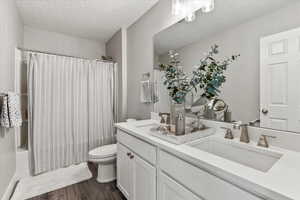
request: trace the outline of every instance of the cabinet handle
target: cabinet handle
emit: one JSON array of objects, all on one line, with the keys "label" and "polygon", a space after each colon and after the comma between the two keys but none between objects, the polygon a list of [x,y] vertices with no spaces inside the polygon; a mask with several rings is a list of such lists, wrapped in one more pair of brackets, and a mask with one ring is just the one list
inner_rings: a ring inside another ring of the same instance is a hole
[{"label": "cabinet handle", "polygon": [[131,154],[130,159],[133,159],[135,157],[132,155]]},{"label": "cabinet handle", "polygon": [[262,113],[265,115],[267,115],[269,111],[268,110],[264,108],[263,110],[262,108]]},{"label": "cabinet handle", "polygon": [[131,153],[129,152],[128,151],[127,156],[131,156]]}]

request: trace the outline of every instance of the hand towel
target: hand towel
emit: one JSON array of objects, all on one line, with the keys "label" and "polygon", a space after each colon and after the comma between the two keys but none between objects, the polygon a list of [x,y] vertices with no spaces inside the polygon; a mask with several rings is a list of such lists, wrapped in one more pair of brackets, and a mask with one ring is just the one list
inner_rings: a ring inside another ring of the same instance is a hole
[{"label": "hand towel", "polygon": [[0,114],[0,126],[6,128],[10,128],[9,116],[8,105],[8,96],[3,96],[2,100],[2,104]]},{"label": "hand towel", "polygon": [[7,128],[20,127],[22,124],[22,119],[20,109],[20,105],[19,96],[16,94],[9,92],[6,97],[5,95],[3,98],[1,109],[0,120],[0,125],[3,127]]},{"label": "hand towel", "polygon": [[152,92],[150,80],[146,80],[148,81],[141,81],[140,86],[140,99],[141,103],[151,103],[152,101]]},{"label": "hand towel", "polygon": [[8,102],[8,107],[9,117],[10,127],[20,127],[22,124],[22,120],[20,108],[20,99],[19,95],[18,95],[14,93],[9,92],[8,95],[8,99],[7,104]]}]

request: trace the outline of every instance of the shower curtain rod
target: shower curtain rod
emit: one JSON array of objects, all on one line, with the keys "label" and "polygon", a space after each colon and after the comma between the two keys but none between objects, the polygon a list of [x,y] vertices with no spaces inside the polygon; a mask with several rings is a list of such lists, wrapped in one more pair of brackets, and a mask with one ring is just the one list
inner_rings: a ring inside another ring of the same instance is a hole
[{"label": "shower curtain rod", "polygon": [[39,53],[53,55],[67,57],[75,58],[80,59],[89,60],[93,60],[101,62],[111,63],[115,64],[117,62],[103,60],[99,59],[93,59],[81,57],[72,56],[68,55],[62,54],[53,53],[45,51],[41,51],[29,49],[24,48],[20,47],[19,47],[16,49],[26,52]]}]

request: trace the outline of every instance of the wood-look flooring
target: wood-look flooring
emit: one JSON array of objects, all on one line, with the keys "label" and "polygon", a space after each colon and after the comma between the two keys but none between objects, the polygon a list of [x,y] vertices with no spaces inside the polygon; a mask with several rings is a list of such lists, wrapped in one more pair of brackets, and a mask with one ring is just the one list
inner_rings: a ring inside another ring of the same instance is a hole
[{"label": "wood-look flooring", "polygon": [[97,170],[96,169],[94,165],[90,164],[89,163],[89,167],[92,172],[93,176],[93,178],[84,182],[83,182],[76,184],[45,194],[29,199],[30,200],[126,200],[126,199],[117,188],[115,182],[105,184],[101,184],[96,181]]}]

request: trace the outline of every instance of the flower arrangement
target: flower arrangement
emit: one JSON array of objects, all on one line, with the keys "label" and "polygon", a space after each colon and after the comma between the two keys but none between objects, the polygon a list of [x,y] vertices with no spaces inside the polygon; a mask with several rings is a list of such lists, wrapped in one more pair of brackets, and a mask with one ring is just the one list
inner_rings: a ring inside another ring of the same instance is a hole
[{"label": "flower arrangement", "polygon": [[180,63],[178,58],[179,54],[173,51],[169,51],[170,60],[170,64],[160,64],[160,69],[164,71],[164,77],[165,79],[164,84],[169,92],[169,96],[171,97],[174,102],[179,104],[183,103],[187,94],[193,90],[198,91],[198,89],[204,90],[201,96],[210,99],[220,94],[220,88],[226,80],[226,76],[224,74],[230,64],[234,62],[240,55],[233,55],[229,58],[219,61],[214,58],[215,55],[219,53],[218,49],[218,45],[214,45],[203,59],[200,60],[200,64],[196,66],[191,76],[188,76],[179,65]]}]

